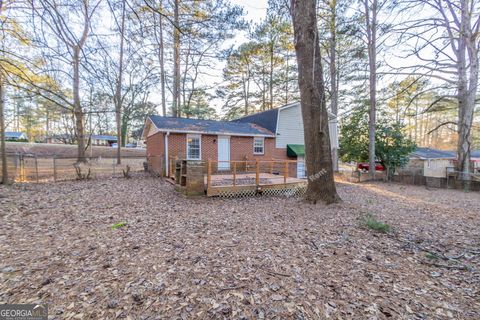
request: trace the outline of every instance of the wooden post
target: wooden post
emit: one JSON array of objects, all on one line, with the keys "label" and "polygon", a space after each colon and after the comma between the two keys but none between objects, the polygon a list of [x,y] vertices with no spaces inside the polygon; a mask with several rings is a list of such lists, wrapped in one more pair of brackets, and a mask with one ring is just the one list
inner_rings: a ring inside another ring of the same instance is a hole
[{"label": "wooden post", "polygon": [[260,170],[259,166],[259,162],[260,161],[256,160],[256,184],[258,187],[260,182],[259,178],[261,177],[259,177],[260,173],[259,168]]},{"label": "wooden post", "polygon": [[38,184],[39,180],[38,165],[38,160],[36,154],[35,157],[35,163],[36,177],[36,181]]},{"label": "wooden post", "polygon": [[208,160],[207,178],[207,190],[211,185],[211,175],[212,171],[211,164],[211,160]]},{"label": "wooden post", "polygon": [[285,161],[284,166],[284,183],[285,185],[287,181],[288,171],[288,163],[289,162]]},{"label": "wooden post", "polygon": [[271,159],[270,164],[270,174],[273,174],[273,163],[274,165],[273,159]]},{"label": "wooden post", "polygon": [[54,154],[53,161],[54,177],[54,182],[57,182],[57,174],[56,161],[56,157]]},{"label": "wooden post", "polygon": [[234,160],[233,165],[233,186],[236,186],[236,163]]}]

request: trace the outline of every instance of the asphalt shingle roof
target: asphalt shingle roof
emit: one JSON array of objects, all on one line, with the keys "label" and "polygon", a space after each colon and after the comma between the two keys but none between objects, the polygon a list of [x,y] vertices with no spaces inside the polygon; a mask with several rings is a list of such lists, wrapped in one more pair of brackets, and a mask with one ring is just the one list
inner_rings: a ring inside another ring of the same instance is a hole
[{"label": "asphalt shingle roof", "polygon": [[154,115],[150,115],[149,118],[159,130],[164,130],[205,133],[218,134],[231,134],[250,135],[275,136],[272,132],[265,128],[253,123],[249,123],[211,120],[193,119],[186,118],[166,117]]},{"label": "asphalt shingle roof", "polygon": [[103,140],[113,141],[117,141],[117,137],[112,135],[92,135],[91,137],[92,139]]},{"label": "asphalt shingle roof", "polygon": [[251,115],[240,118],[232,121],[235,121],[233,122],[250,123],[254,123],[262,127],[267,129],[272,132],[276,132],[278,112],[279,109],[273,109],[271,110],[270,110]]},{"label": "asphalt shingle roof", "polygon": [[24,133],[22,132],[5,132],[5,137],[8,138],[21,138]]},{"label": "asphalt shingle roof", "polygon": [[[422,147],[418,147],[411,155],[429,159],[456,159],[457,155],[456,151],[448,151]],[[473,158],[480,158],[480,150],[473,150],[475,151],[471,151],[471,153],[470,157]]]},{"label": "asphalt shingle roof", "polygon": [[429,148],[419,147],[411,154],[422,158],[433,159],[443,159],[448,158],[448,159],[452,158],[456,158],[456,153],[452,151],[446,151],[433,149]]}]

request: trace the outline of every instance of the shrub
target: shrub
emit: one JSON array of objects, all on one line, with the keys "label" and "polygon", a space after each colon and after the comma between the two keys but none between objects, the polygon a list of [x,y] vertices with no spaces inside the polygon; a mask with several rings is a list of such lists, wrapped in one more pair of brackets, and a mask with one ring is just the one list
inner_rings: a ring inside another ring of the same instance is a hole
[{"label": "shrub", "polygon": [[112,224],[112,228],[111,226],[112,230],[114,230],[127,226],[127,222],[121,222],[117,223],[113,225]]},{"label": "shrub", "polygon": [[363,225],[369,229],[379,232],[384,233],[388,233],[391,229],[390,225],[387,224],[377,220],[377,218],[372,214],[367,214],[367,215],[363,217],[362,222]]}]

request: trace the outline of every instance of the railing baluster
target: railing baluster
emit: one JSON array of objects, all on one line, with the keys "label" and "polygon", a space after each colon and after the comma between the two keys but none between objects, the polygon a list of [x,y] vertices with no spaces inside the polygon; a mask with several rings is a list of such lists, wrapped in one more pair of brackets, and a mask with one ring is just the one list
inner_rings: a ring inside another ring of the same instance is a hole
[{"label": "railing baluster", "polygon": [[233,186],[236,186],[236,163],[234,160],[233,165]]},{"label": "railing baluster", "polygon": [[259,178],[260,174],[259,170],[260,170],[259,166],[259,162],[260,161],[256,160],[256,184],[258,187],[260,182]]},{"label": "railing baluster", "polygon": [[211,160],[208,160],[207,178],[207,187],[208,189],[211,185],[211,175],[212,171],[211,164]]},{"label": "railing baluster", "polygon": [[285,185],[287,181],[288,169],[288,163],[289,162],[285,161],[284,166],[284,183]]}]

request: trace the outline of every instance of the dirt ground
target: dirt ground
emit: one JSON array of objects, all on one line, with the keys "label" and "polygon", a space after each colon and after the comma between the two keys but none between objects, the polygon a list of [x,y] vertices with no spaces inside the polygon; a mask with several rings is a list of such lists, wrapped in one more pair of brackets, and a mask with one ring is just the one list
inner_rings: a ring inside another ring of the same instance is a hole
[{"label": "dirt ground", "polygon": [[[37,155],[39,157],[51,157],[55,155],[61,157],[77,157],[77,145],[54,144],[34,143],[8,142],[6,145],[7,153],[16,153]],[[101,146],[94,146],[92,154],[93,157],[116,157],[116,148]],[[122,156],[146,156],[146,149],[138,148],[122,148]],[[90,148],[86,152],[86,156],[90,156]]]},{"label": "dirt ground", "polygon": [[[48,303],[51,317],[57,319],[75,318],[80,319],[120,318],[133,319],[452,319],[480,319],[480,194],[451,190],[429,190],[419,187],[380,183],[370,184],[339,183],[337,187],[344,203],[328,206],[307,204],[296,198],[213,199],[209,198],[187,199],[176,193],[170,184],[159,179],[140,175],[128,180],[122,178],[50,184],[27,184],[0,188],[0,303]],[[364,226],[361,218],[370,213],[393,228],[387,233],[379,233]]]}]

